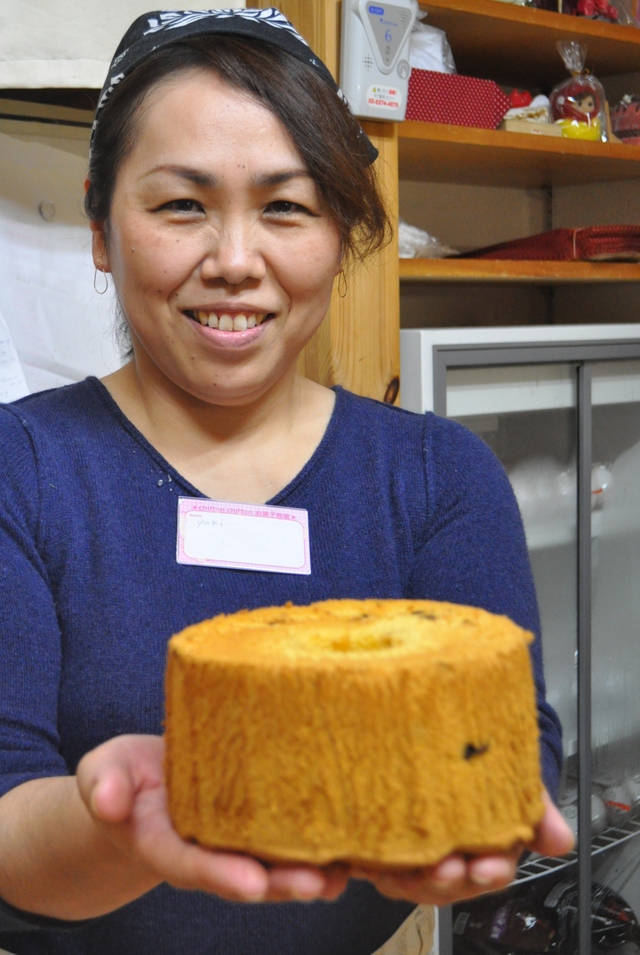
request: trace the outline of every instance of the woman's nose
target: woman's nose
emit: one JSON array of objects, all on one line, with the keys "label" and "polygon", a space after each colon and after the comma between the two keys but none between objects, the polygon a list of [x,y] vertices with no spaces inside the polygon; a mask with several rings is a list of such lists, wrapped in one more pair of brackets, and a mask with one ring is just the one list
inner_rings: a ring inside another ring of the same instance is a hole
[{"label": "woman's nose", "polygon": [[258,281],[266,275],[266,265],[253,224],[238,219],[234,219],[223,224],[211,241],[211,245],[201,265],[201,278],[207,282],[222,282],[228,285],[237,286],[253,281]]}]

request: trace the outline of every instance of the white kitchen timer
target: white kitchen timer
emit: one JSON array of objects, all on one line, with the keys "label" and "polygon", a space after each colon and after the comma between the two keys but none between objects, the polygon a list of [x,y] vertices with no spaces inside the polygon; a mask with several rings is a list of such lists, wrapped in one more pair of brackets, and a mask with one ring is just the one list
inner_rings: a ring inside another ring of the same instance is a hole
[{"label": "white kitchen timer", "polygon": [[342,0],[342,29],[340,85],[354,114],[361,117],[395,121],[401,121],[405,118],[409,77],[411,70],[409,59],[409,39],[415,20],[415,14],[410,0],[396,0],[392,3],[378,2],[371,0]]}]

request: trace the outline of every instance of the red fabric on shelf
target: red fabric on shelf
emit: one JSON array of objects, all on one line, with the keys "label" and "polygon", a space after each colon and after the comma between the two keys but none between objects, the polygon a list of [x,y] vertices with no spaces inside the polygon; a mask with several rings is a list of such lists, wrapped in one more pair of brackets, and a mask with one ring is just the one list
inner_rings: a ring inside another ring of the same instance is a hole
[{"label": "red fabric on shelf", "polygon": [[409,84],[406,119],[481,128],[496,128],[511,105],[510,101],[497,84],[492,81],[463,76],[416,69],[412,69]]},{"label": "red fabric on shelf", "polygon": [[484,259],[562,261],[580,260],[595,261],[640,261],[640,227],[629,225],[608,225],[571,229],[556,229],[540,234],[475,250],[458,257],[465,258],[480,258]]}]

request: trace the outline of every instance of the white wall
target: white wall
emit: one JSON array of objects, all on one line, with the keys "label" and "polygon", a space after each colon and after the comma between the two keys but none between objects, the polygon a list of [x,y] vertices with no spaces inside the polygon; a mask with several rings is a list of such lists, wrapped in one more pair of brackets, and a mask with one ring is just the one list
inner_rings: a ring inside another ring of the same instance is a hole
[{"label": "white wall", "polygon": [[[82,207],[86,161],[83,157],[61,150],[47,141],[25,140],[0,133],[0,310],[17,351],[29,390],[35,391],[81,379],[90,374],[102,376],[120,367],[120,356],[112,332],[115,310],[112,292],[101,296],[94,292],[90,232]],[[65,127],[58,127],[61,136]]]},{"label": "white wall", "polygon": [[[101,88],[114,52],[123,34],[136,17],[162,5],[156,5],[150,0],[43,0],[0,0],[0,89],[50,87]],[[210,1],[175,5],[193,10],[212,9],[228,6],[246,7],[244,0],[234,0],[230,3]]]}]

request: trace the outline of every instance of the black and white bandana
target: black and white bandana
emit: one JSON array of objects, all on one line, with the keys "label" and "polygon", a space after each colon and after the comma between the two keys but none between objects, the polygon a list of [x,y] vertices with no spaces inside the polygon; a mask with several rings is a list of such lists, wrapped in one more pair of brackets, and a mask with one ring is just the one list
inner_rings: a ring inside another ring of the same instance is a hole
[{"label": "black and white bandana", "polygon": [[[103,109],[115,88],[156,50],[185,38],[205,34],[222,34],[242,36],[260,40],[284,50],[314,69],[342,100],[346,100],[328,69],[284,15],[274,7],[262,9],[225,9],[190,11],[156,11],[141,15],[131,25],[121,40],[110,66],[97,106],[91,137],[92,141]],[[371,163],[377,158],[378,152],[362,131]]]}]

